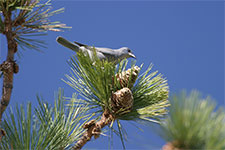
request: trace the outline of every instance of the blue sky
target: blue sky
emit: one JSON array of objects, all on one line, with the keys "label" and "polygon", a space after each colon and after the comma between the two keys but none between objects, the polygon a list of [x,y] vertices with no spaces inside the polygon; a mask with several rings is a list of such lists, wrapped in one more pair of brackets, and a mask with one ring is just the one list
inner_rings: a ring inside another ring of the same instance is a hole
[{"label": "blue sky", "polygon": [[[38,94],[51,103],[54,98],[54,93],[60,87],[65,88],[65,96],[71,96],[74,90],[64,83],[61,79],[65,79],[64,75],[69,73],[70,69],[66,61],[73,55],[73,52],[57,44],[55,40],[58,35],[62,36],[72,41],[77,41],[91,45],[115,48],[126,46],[132,49],[137,58],[137,65],[144,63],[146,68],[150,63],[154,63],[154,70],[157,70],[165,76],[168,80],[171,95],[185,89],[189,90],[196,89],[203,93],[204,96],[209,95],[215,99],[219,106],[224,106],[224,2],[220,2],[200,1],[196,2],[192,1],[185,1],[181,2],[175,1],[93,1],[76,1],[69,0],[59,1],[53,1],[52,5],[55,9],[65,7],[65,12],[50,19],[60,21],[72,27],[72,29],[61,33],[57,33],[49,32],[48,36],[41,38],[48,43],[47,49],[43,49],[43,53],[28,50],[23,53],[23,58],[16,58],[20,68],[20,72],[15,76],[13,92],[12,98],[9,105],[12,106],[16,103],[25,103],[31,100],[34,107],[37,105],[36,95]],[[130,123],[124,122],[129,138],[126,144],[127,149],[157,149],[161,148],[164,142],[161,138],[154,133],[155,128],[151,126],[141,126],[145,132],[140,131]],[[86,148],[100,149],[108,149],[108,137],[102,137],[87,143]],[[123,148],[118,137],[114,136],[114,148]],[[4,61],[6,46],[1,44],[0,59]],[[1,35],[1,41],[5,43],[5,39]]]}]

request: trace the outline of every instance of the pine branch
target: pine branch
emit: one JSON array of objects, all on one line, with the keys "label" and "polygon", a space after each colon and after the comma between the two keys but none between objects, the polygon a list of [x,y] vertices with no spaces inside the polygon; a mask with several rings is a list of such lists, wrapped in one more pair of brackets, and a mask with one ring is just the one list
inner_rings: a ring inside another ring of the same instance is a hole
[{"label": "pine branch", "polygon": [[[49,103],[37,97],[39,105],[38,105],[33,114],[31,104],[29,101],[26,106],[22,105],[18,105],[14,108],[10,107],[9,111],[6,112],[4,121],[2,122],[2,126],[6,132],[6,135],[2,139],[0,146],[0,149],[9,150],[15,149],[22,150],[34,149],[35,150],[42,150],[46,149],[50,150],[63,149],[70,149],[74,143],[78,141],[80,136],[85,132],[82,127],[90,117],[87,114],[88,110],[88,106],[79,106],[74,104],[74,101],[79,102],[79,100],[74,97],[73,100],[66,101],[64,97],[63,93],[60,89],[55,98],[54,105],[47,104]],[[65,105],[70,105],[70,107],[65,107]]]},{"label": "pine branch", "polygon": [[[15,63],[14,56],[18,49],[18,45],[29,48],[34,49],[38,49],[42,46],[40,40],[30,39],[23,36],[30,35],[42,35],[41,32],[45,32],[49,30],[56,31],[60,31],[60,29],[67,28],[64,24],[60,24],[59,22],[50,22],[49,17],[55,14],[60,13],[64,10],[62,9],[50,12],[49,5],[50,0],[43,4],[39,4],[39,0],[0,0],[0,32],[6,36],[8,48],[6,60],[0,65],[0,69],[3,73],[3,79],[2,94],[0,106],[0,123],[1,125],[2,116],[9,103],[11,97],[13,85],[13,77],[15,73],[18,73],[19,69],[18,65]],[[3,130],[0,134],[0,140],[3,135]]]},{"label": "pine branch", "polygon": [[106,109],[102,115],[100,120],[96,122],[96,120],[92,120],[84,125],[83,128],[87,130],[86,131],[75,145],[72,149],[75,150],[80,150],[87,142],[91,140],[91,139],[93,135],[95,139],[99,137],[101,133],[101,131],[105,126],[110,124],[111,122],[115,120],[115,117],[111,116],[113,115],[107,110]]},{"label": "pine branch", "polygon": [[[2,94],[0,106],[0,125],[1,123],[2,115],[9,103],[11,97],[13,85],[13,74],[18,72],[18,68],[17,71],[14,66],[17,66],[14,60],[14,54],[17,50],[17,42],[16,44],[14,37],[13,39],[12,24],[11,15],[12,15],[11,11],[6,11],[6,8],[2,7],[3,9],[3,14],[5,18],[4,23],[5,24],[4,27],[5,28],[4,32],[7,40],[8,48],[7,58],[6,61],[1,64],[0,69],[3,73],[3,81]],[[0,134],[0,140],[2,136],[5,136],[2,134]],[[2,1],[1,3],[0,2],[1,6],[3,5]]]},{"label": "pine branch", "polygon": [[[72,70],[71,76],[67,75],[68,80],[66,83],[75,89],[84,99],[82,103],[84,104],[88,104],[97,117],[102,118],[99,120],[93,120],[85,126],[86,131],[85,133],[74,147],[74,149],[81,149],[94,135],[96,139],[100,134],[102,129],[107,125],[116,133],[121,137],[121,141],[123,142],[123,137],[125,132],[119,121],[122,120],[133,121],[142,120],[159,123],[160,119],[167,113],[166,107],[169,107],[168,96],[168,89],[167,82],[159,73],[157,76],[157,72],[149,73],[152,67],[151,65],[143,74],[138,77],[141,68],[131,63],[131,68],[127,69],[128,61],[124,60],[117,66],[114,64],[107,61],[100,61],[97,57],[90,59],[85,53],[77,53],[77,57],[73,57],[70,63]],[[119,132],[115,130],[112,127],[113,123],[117,123]]]},{"label": "pine branch", "polygon": [[162,123],[162,134],[165,139],[168,143],[163,147],[163,150],[186,149],[225,149],[225,125],[224,127],[225,119],[225,113],[224,109],[215,110],[216,106],[210,97],[202,98],[199,92],[193,91],[188,95],[184,92],[177,96],[173,96],[170,101],[171,103],[170,112],[168,116]]}]

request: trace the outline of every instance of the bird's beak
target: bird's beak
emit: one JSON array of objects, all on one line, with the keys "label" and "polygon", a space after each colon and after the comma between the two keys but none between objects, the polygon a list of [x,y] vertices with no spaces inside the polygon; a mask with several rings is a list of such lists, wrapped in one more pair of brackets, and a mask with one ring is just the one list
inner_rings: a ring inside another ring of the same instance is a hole
[{"label": "bird's beak", "polygon": [[130,57],[135,58],[136,60],[136,56],[132,53],[128,53]]}]

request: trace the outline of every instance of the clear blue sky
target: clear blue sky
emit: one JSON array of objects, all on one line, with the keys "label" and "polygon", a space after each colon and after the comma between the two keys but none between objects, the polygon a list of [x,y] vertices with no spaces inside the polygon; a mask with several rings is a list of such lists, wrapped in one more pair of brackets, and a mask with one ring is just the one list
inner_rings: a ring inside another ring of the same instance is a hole
[{"label": "clear blue sky", "polygon": [[[17,58],[20,68],[20,72],[15,76],[13,92],[12,98],[9,105],[12,106],[16,103],[25,103],[30,100],[35,107],[37,103],[35,95],[40,94],[52,104],[55,92],[60,87],[64,87],[66,96],[71,96],[74,90],[64,83],[61,79],[65,79],[64,74],[68,74],[70,70],[66,62],[73,53],[73,52],[59,45],[55,41],[56,37],[60,35],[70,40],[77,41],[96,46],[101,46],[115,48],[126,46],[133,50],[137,58],[137,64],[144,63],[147,67],[150,63],[154,63],[154,70],[159,70],[168,80],[170,88],[170,93],[176,93],[183,89],[191,90],[192,89],[197,89],[205,95],[209,95],[216,99],[219,106],[224,106],[224,1],[209,2],[197,1],[199,2],[155,1],[90,1],[60,0],[53,2],[53,8],[58,8],[65,7],[65,12],[50,19],[60,21],[73,28],[69,31],[56,33],[50,32],[47,36],[42,38],[48,43],[48,49],[43,49],[44,53],[28,50],[24,53],[22,58]],[[127,149],[158,149],[162,147],[164,141],[152,131],[152,127],[140,126],[144,129],[143,133],[129,123],[124,122],[129,138],[126,144]],[[103,149],[108,149],[108,137],[102,137],[88,143],[84,148]],[[114,148],[122,148],[119,138],[114,135]],[[0,60],[5,59],[5,46],[1,44]],[[5,42],[2,36],[0,41]]]}]

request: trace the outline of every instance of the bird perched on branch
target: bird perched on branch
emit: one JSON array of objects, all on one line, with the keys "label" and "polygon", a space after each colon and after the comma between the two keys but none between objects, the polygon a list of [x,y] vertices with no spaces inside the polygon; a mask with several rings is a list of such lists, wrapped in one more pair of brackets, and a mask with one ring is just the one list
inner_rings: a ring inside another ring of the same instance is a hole
[{"label": "bird perched on branch", "polygon": [[60,37],[57,37],[56,41],[62,45],[76,52],[82,51],[83,52],[87,52],[89,55],[91,59],[93,59],[94,53],[95,50],[96,52],[96,56],[101,60],[108,60],[108,61],[117,63],[126,58],[131,58],[129,57],[136,58],[134,54],[132,52],[128,47],[124,47],[117,49],[104,48],[100,47],[96,47],[90,46],[76,42],[73,43],[67,40],[62,37],[58,36]]}]

